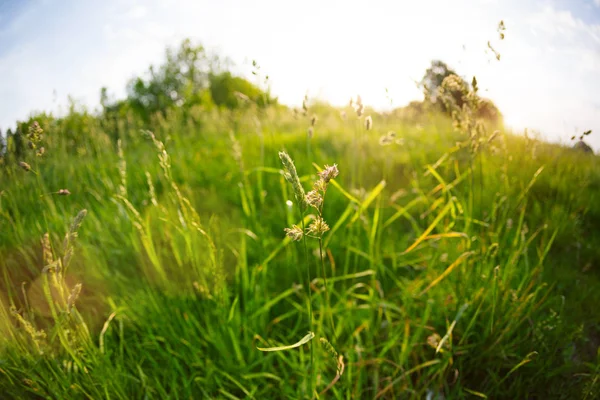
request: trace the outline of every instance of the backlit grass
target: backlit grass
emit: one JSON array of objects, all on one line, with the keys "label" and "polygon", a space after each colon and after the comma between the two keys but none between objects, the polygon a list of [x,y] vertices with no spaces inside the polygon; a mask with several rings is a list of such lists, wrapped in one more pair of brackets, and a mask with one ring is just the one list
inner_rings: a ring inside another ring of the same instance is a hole
[{"label": "backlit grass", "polygon": [[[95,118],[41,124],[45,154],[37,158],[34,151],[2,168],[0,206],[0,266],[3,274],[0,319],[0,392],[7,398],[274,398],[452,398],[595,398],[600,389],[598,289],[600,168],[594,156],[500,132],[473,153],[466,134],[454,129],[451,121],[433,114],[412,118],[376,114],[367,108],[361,118],[349,107],[343,119],[339,110],[315,104],[306,118],[281,108],[242,112],[210,111],[191,119],[174,111],[148,125],[124,119],[115,125]],[[283,176],[279,153],[284,150],[293,158],[301,184],[308,191],[323,166],[337,164],[340,175],[330,182],[322,209],[299,209],[292,187]],[[310,214],[322,213],[330,228],[315,240],[295,243],[283,229],[311,224]],[[307,343],[285,351],[264,352],[257,349],[290,345],[306,337],[310,326],[315,337]],[[80,139],[73,143],[61,136],[66,129],[77,129]],[[28,162],[31,171],[20,168],[17,161]]]}]

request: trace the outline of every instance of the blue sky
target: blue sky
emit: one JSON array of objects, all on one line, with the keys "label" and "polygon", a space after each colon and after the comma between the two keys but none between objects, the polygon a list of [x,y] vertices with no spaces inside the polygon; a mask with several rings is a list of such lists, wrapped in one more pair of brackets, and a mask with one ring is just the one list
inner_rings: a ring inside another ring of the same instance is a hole
[{"label": "blue sky", "polygon": [[[593,129],[590,140],[596,149],[600,149],[600,0],[545,0],[415,1],[385,0],[359,1],[307,0],[296,2],[280,0],[249,1],[239,0],[201,1],[183,0],[0,0],[0,128],[5,129],[35,110],[51,111],[57,115],[65,111],[69,95],[92,110],[98,106],[100,89],[104,85],[115,98],[124,97],[127,80],[161,61],[166,46],[176,45],[184,38],[189,37],[234,60],[237,73],[249,75],[251,59],[256,59],[264,72],[270,75],[274,94],[287,104],[299,104],[306,93],[338,105],[345,104],[351,96],[359,94],[367,104],[380,108],[387,107],[386,87],[397,107],[422,97],[413,82],[420,79],[431,58],[443,59],[465,77],[476,75],[485,96],[496,102],[510,127],[520,130],[526,127],[540,131],[543,136],[554,141],[566,141],[573,133]],[[501,18],[507,26],[505,41],[498,41],[496,26]],[[502,55],[499,63],[486,50],[489,39]]]}]

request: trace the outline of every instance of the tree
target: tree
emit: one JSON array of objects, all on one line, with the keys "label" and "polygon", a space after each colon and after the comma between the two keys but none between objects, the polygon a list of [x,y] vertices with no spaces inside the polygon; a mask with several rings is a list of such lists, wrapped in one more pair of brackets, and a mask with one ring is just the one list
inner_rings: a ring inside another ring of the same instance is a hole
[{"label": "tree", "polygon": [[5,163],[5,157],[6,149],[5,140],[2,134],[1,129],[0,132],[0,166],[4,165]]},{"label": "tree", "polygon": [[106,87],[102,87],[100,91],[100,104],[103,109],[103,111],[106,111],[107,107],[111,106],[110,105],[109,101],[108,90]]},{"label": "tree", "polygon": [[[150,66],[146,77],[138,77],[131,80],[128,85],[128,97],[127,101],[131,108],[147,122],[150,121],[151,116],[159,112],[166,115],[166,111],[173,107],[179,107],[185,111],[196,105],[210,106],[214,105],[230,109],[241,107],[248,104],[247,100],[259,106],[274,104],[275,100],[257,86],[243,78],[232,75],[228,70],[230,62],[226,59],[207,53],[202,45],[193,45],[188,38],[176,49],[167,49],[165,62],[158,67]],[[114,107],[109,106],[107,93],[104,89],[101,93],[101,103],[106,113],[114,111]]]},{"label": "tree", "polygon": [[16,158],[19,159],[21,158],[24,152],[24,143],[21,130],[17,126],[16,132],[13,134],[11,133],[12,138],[13,142],[13,152]]},{"label": "tree", "polygon": [[[458,73],[441,60],[433,60],[429,68],[427,68],[423,77],[419,83],[419,86],[423,92],[425,97],[425,102],[430,104],[437,108],[444,113],[451,114],[453,109],[461,109],[466,102],[470,99],[471,103],[476,103],[476,115],[480,118],[493,122],[500,122],[502,115],[496,106],[491,100],[480,98],[477,93],[477,83],[474,77],[471,85],[464,79],[458,75]],[[452,85],[443,85],[444,79],[453,76]]]},{"label": "tree", "polygon": [[497,106],[490,100],[485,98],[479,98],[478,110],[477,115],[478,117],[494,123],[502,122],[502,115],[499,110]]},{"label": "tree", "polygon": [[271,98],[268,93],[265,93],[259,88],[247,80],[240,77],[233,76],[229,71],[216,74],[210,74],[209,80],[210,84],[210,93],[215,105],[230,109],[242,108],[250,102],[262,107],[274,103],[274,99]]},{"label": "tree", "polygon": [[578,141],[577,141],[573,147],[575,149],[583,152],[593,154],[594,152],[592,148],[586,143],[581,139]]},{"label": "tree", "polygon": [[165,113],[168,108],[175,106],[189,106],[200,103],[206,97],[202,94],[209,88],[209,73],[218,67],[218,58],[209,56],[202,45],[194,46],[188,38],[183,41],[177,50],[169,48],[166,52],[166,61],[159,67],[150,66],[147,79],[140,77],[132,79],[128,85],[128,99],[133,109],[146,119],[156,112]]},{"label": "tree", "polygon": [[[439,106],[444,112],[448,111],[443,101],[438,101],[439,90],[445,78],[454,75],[459,76],[453,69],[449,68],[447,64],[440,60],[433,60],[430,67],[426,71],[423,77],[419,83],[419,85],[425,96],[425,101],[433,103]],[[461,107],[464,102],[462,98],[462,93],[455,91],[452,95],[457,106]],[[465,86],[468,87],[468,84],[461,78]]]}]

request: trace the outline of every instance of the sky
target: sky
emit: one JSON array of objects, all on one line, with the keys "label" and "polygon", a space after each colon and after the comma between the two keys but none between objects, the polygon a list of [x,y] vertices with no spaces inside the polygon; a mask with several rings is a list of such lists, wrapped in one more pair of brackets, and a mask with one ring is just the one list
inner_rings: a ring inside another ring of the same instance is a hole
[{"label": "sky", "polygon": [[[100,88],[106,86],[113,98],[124,98],[127,81],[147,70],[150,64],[161,64],[167,46],[176,46],[186,37],[234,61],[234,72],[251,78],[251,62],[255,59],[270,78],[272,92],[284,104],[299,105],[305,94],[338,105],[346,104],[351,97],[360,94],[365,104],[381,109],[398,106],[423,98],[416,86],[432,59],[441,59],[469,81],[476,75],[482,96],[492,99],[503,113],[506,125],[517,132],[526,128],[537,131],[547,140],[565,142],[574,134],[593,129],[588,141],[596,150],[600,150],[600,0],[425,0],[415,1],[393,0],[306,0],[293,2],[285,0],[0,0],[0,129],[13,128],[15,120],[24,120],[34,111],[47,111],[59,115],[67,109],[69,96],[92,111],[99,106]],[[496,29],[501,19],[506,24],[505,39],[500,41]],[[501,55],[500,62],[487,49],[488,40]]]}]

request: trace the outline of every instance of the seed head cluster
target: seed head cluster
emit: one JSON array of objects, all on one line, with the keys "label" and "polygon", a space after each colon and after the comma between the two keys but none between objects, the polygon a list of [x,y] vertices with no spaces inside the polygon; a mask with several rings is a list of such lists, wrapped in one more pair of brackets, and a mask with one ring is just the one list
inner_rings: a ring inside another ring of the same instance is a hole
[{"label": "seed head cluster", "polygon": [[481,99],[478,95],[479,86],[476,77],[473,77],[470,87],[463,79],[453,73],[444,79],[438,91],[438,96],[442,101],[451,114],[454,128],[455,130],[464,133],[469,140],[463,144],[465,145],[469,144],[471,153],[474,154],[478,153],[482,147],[488,143],[487,129],[482,118],[479,116],[480,112],[485,105],[485,101]]},{"label": "seed head cluster", "polygon": [[28,144],[31,149],[36,149],[38,144],[40,143],[43,138],[43,129],[42,129],[37,121],[35,121],[28,127],[28,132],[26,136],[28,140]]},{"label": "seed head cluster", "polygon": [[43,130],[37,121],[34,121],[29,127],[26,137],[28,140],[27,144],[30,149],[36,151],[36,156],[41,157],[45,152],[45,148],[40,145],[43,139]]},{"label": "seed head cluster", "polygon": [[306,235],[319,238],[330,229],[328,225],[322,218],[323,209],[327,187],[331,180],[337,177],[339,173],[337,165],[325,165],[324,169],[319,173],[319,177],[313,184],[313,188],[306,194],[297,173],[294,163],[288,154],[280,151],[279,156],[282,162],[284,169],[284,176],[287,181],[292,184],[296,200],[303,213],[309,205],[316,210],[317,215],[309,226],[305,230],[295,225],[290,228],[285,228],[284,230],[287,236],[293,240],[297,241],[301,239]]},{"label": "seed head cluster", "polygon": [[386,146],[394,144],[401,145],[404,143],[403,139],[401,138],[397,138],[397,134],[394,131],[390,131],[386,134],[381,136],[379,140],[379,144],[382,146]]}]

